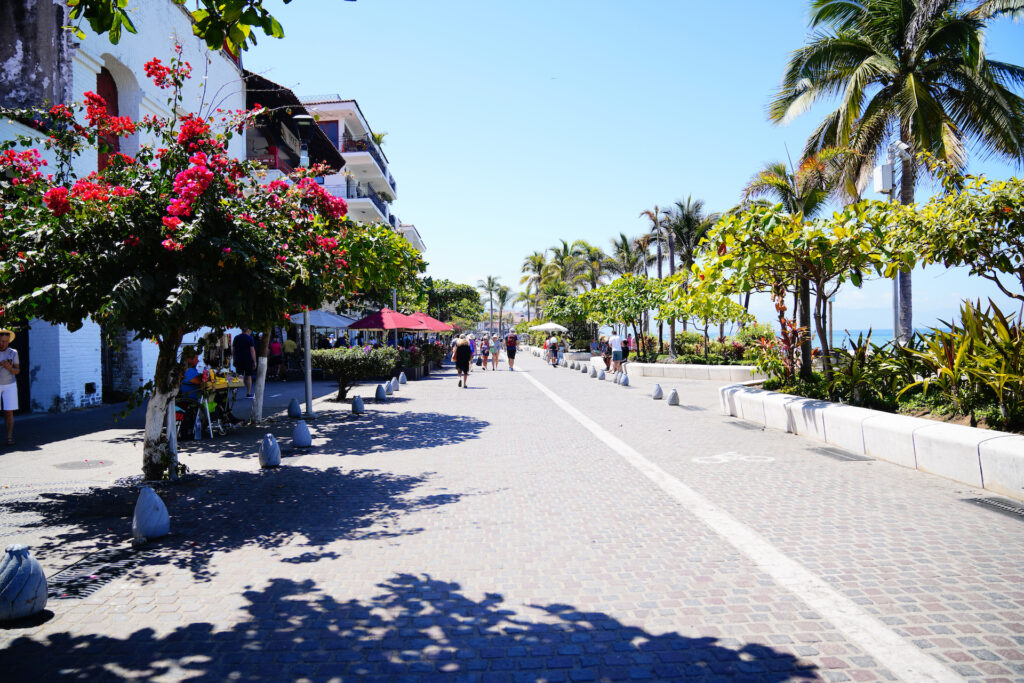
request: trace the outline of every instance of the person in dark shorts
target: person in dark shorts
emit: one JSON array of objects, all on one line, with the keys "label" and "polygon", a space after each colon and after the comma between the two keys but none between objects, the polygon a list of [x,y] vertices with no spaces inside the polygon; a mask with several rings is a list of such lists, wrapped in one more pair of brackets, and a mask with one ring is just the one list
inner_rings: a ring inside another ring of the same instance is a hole
[{"label": "person in dark shorts", "polygon": [[514,363],[517,350],[518,338],[514,331],[510,331],[505,340],[505,347],[509,368],[510,371],[514,371]]},{"label": "person in dark shorts", "polygon": [[627,339],[623,341],[622,348],[622,359],[625,363],[629,356],[632,343],[632,337],[630,334]]},{"label": "person in dark shorts", "polygon": [[459,378],[459,386],[465,389],[468,385],[468,377],[470,369],[470,365],[473,355],[472,350],[468,341],[464,335],[460,335],[455,347],[454,360]]},{"label": "person in dark shorts", "polygon": [[245,328],[240,335],[236,336],[233,341],[233,360],[236,373],[243,375],[246,389],[246,398],[253,398],[252,382],[255,375],[256,363],[255,341],[249,328]]}]

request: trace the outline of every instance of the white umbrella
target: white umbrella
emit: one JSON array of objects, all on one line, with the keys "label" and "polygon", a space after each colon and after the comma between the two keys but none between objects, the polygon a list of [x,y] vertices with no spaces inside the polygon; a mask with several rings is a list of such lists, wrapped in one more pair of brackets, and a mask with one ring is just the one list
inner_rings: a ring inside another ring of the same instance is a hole
[{"label": "white umbrella", "polygon": [[568,332],[567,328],[556,323],[550,322],[547,323],[530,327],[528,331],[551,332]]}]

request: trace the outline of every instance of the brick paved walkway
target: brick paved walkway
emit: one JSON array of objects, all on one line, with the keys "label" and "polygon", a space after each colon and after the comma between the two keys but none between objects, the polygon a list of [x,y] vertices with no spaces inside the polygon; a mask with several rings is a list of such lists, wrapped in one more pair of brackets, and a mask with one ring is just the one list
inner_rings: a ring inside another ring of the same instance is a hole
[{"label": "brick paved walkway", "polygon": [[[894,680],[882,661],[924,655],[945,675],[976,680],[1024,680],[1024,521],[970,504],[984,492],[882,462],[844,462],[824,456],[813,443],[787,434],[743,428],[718,414],[716,386],[706,382],[662,381],[680,390],[683,406],[673,408],[645,397],[650,380],[626,389],[520,355],[518,373],[473,371],[470,389],[458,389],[451,373],[404,385],[394,400],[354,419],[345,407],[322,400],[311,452],[289,455],[280,471],[259,472],[252,431],[198,446],[182,459],[202,474],[181,486],[160,489],[172,516],[172,536],[135,553],[126,544],[134,490],[104,482],[126,473],[53,469],[69,456],[52,450],[0,454],[0,476],[22,470],[40,473],[1,494],[0,539],[27,542],[55,581],[46,616],[0,630],[0,679],[49,681],[59,675],[82,680],[479,680],[483,681],[698,680]],[[747,547],[653,481],[535,386],[527,374],[762,543]],[[770,547],[830,589],[812,597],[787,588],[769,559],[750,554],[749,548]],[[850,601],[899,644],[883,651],[873,633],[851,632],[841,601]],[[132,473],[139,456],[127,433],[104,433],[105,454]],[[288,422],[271,426],[287,447]]]}]

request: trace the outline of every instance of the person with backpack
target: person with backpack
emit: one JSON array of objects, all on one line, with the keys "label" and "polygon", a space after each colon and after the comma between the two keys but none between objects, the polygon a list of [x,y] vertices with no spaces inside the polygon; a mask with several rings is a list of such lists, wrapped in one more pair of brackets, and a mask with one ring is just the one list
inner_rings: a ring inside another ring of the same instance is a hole
[{"label": "person with backpack", "polygon": [[469,342],[464,335],[460,335],[455,344],[455,350],[453,356],[459,378],[458,386],[464,388],[468,388],[468,377],[470,370],[470,365],[473,354]]},{"label": "person with backpack", "polygon": [[510,371],[514,371],[514,363],[517,350],[518,338],[514,330],[510,330],[505,339],[505,349]]},{"label": "person with backpack", "polygon": [[557,367],[558,341],[557,336],[553,333],[547,342],[547,358],[552,367]]}]

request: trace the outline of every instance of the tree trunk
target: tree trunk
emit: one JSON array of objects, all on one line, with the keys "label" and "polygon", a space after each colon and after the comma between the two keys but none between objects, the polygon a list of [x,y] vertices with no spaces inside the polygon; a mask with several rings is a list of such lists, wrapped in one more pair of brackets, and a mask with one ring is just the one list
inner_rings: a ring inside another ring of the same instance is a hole
[{"label": "tree trunk", "polygon": [[[661,236],[659,232],[657,236],[657,257],[658,261],[657,274],[660,283],[663,279],[663,256],[661,244]],[[664,342],[663,338],[664,330],[664,320],[658,320],[658,350],[659,354],[664,354]]]},{"label": "tree trunk", "polygon": [[166,438],[161,435],[163,427],[166,422],[168,406],[172,404],[178,392],[184,371],[177,358],[177,351],[183,335],[183,331],[177,331],[169,337],[159,342],[153,393],[147,405],[143,449],[143,461],[142,470],[146,480],[161,480],[171,465]]},{"label": "tree trunk", "polygon": [[811,314],[810,283],[805,277],[798,280],[799,304],[798,308],[800,320],[799,325],[806,329],[806,337],[801,346],[801,355],[800,378],[808,381],[812,374],[812,350],[813,346],[810,333],[811,323]]},{"label": "tree trunk", "polygon": [[[668,234],[668,246],[669,268],[670,277],[675,275],[674,244],[674,236],[671,229]],[[675,336],[676,334],[675,319],[671,318],[669,322],[669,356],[674,358],[675,354]]]},{"label": "tree trunk", "polygon": [[708,333],[709,327],[709,323],[707,319],[703,320],[704,352],[705,360],[707,361],[709,354],[709,337]]},{"label": "tree trunk", "polygon": [[253,401],[250,417],[250,421],[254,423],[258,423],[262,421],[263,411],[264,395],[266,383],[266,373],[268,365],[268,351],[270,342],[270,338],[273,332],[273,326],[263,334],[257,358],[256,383],[254,390],[255,397]]},{"label": "tree trunk", "polygon": [[827,299],[825,299],[821,293],[820,288],[816,288],[816,293],[814,317],[815,325],[820,343],[824,373],[827,384],[831,384],[833,377],[833,372],[831,360],[831,352],[825,331],[825,317],[824,312]]},{"label": "tree trunk", "polygon": [[[912,278],[911,271],[898,273],[898,284],[900,300],[899,305],[899,331],[894,331],[903,343],[908,342],[913,334]],[[916,160],[912,157],[902,161],[900,196],[901,204],[906,205],[912,204],[914,200],[916,177]],[[913,144],[908,130],[901,130],[901,140],[913,148]]]}]

